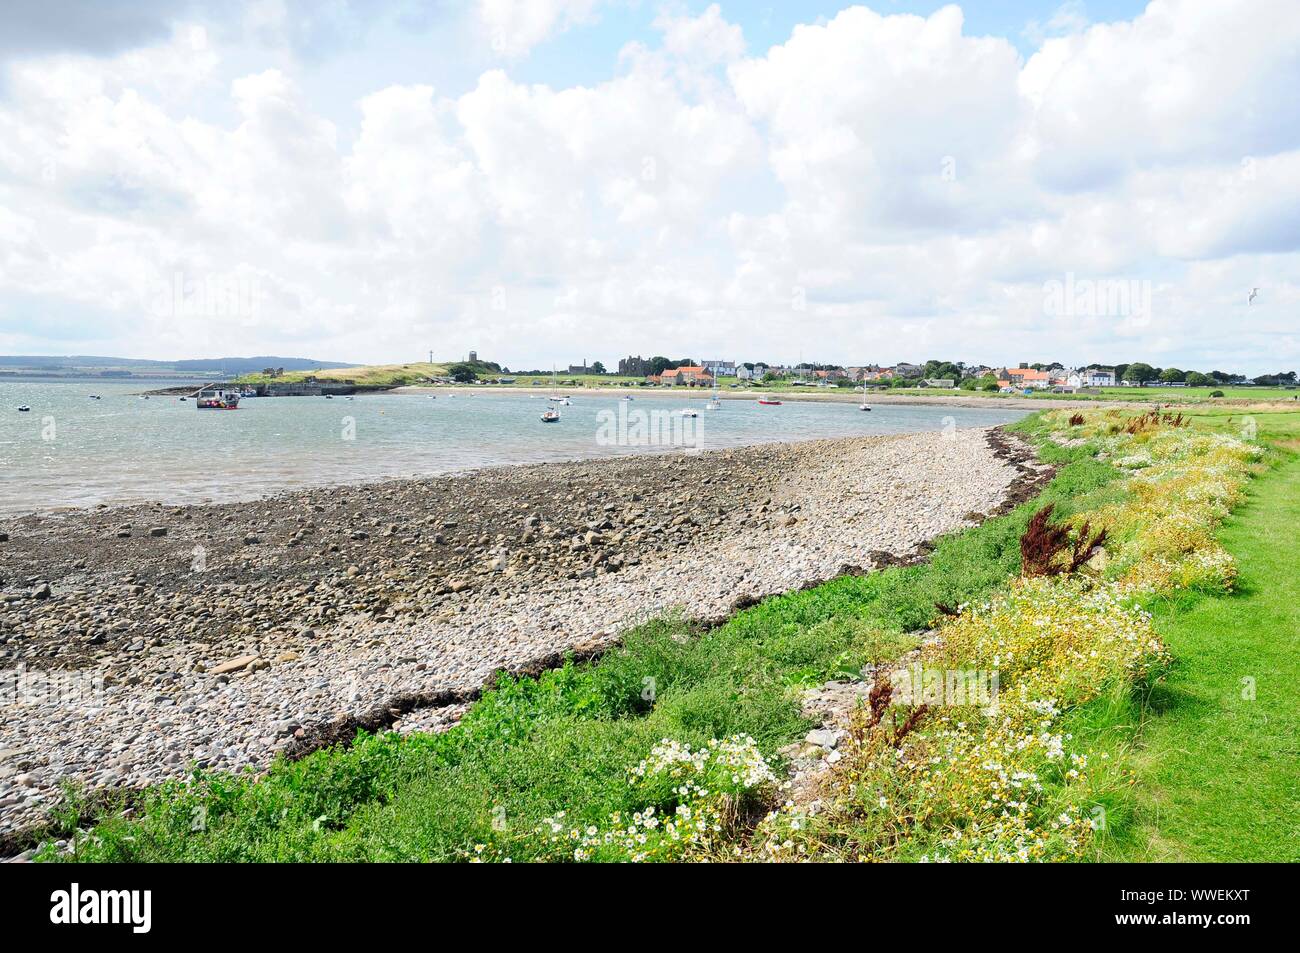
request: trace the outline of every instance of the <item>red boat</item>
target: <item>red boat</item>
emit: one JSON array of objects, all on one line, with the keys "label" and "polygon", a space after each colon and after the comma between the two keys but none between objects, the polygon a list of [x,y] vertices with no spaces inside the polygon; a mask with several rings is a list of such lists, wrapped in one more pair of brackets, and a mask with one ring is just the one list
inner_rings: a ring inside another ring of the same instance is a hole
[{"label": "red boat", "polygon": [[781,405],[783,401],[772,399],[759,398],[757,402],[762,405]]}]

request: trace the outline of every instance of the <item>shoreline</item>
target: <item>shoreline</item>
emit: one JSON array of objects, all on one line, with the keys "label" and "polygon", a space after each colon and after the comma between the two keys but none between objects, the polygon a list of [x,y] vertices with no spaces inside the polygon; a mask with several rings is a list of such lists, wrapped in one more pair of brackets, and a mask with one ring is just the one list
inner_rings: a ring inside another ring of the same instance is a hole
[{"label": "shoreline", "polygon": [[[1150,410],[1156,407],[1193,412],[1219,408],[1294,411],[1297,403],[1289,400],[1234,397],[1203,401],[1179,401],[1176,389],[1155,399],[1131,400],[1102,396],[1053,396],[1031,397],[988,394],[980,395],[954,389],[952,395],[888,390],[867,392],[868,405],[908,405],[962,407],[975,409],[1000,408],[1036,411],[1059,409],[1111,409]],[[556,393],[570,397],[630,396],[682,400],[706,400],[712,395],[712,388],[644,387],[616,385],[596,387],[569,387],[453,384],[449,385],[405,385],[356,395],[362,397],[377,393],[425,396],[441,392],[462,395],[473,395],[483,393],[546,396]],[[718,395],[721,400],[755,400],[763,396],[788,401],[859,403],[862,398],[861,392],[853,389],[830,388],[733,390],[723,387]],[[1156,394],[1155,390],[1147,389],[1143,393]]]},{"label": "shoreline", "polygon": [[[112,514],[97,525],[64,523],[4,544],[6,578],[44,576],[41,586],[0,611],[6,668],[102,675],[105,687],[91,708],[7,705],[0,777],[0,836],[36,824],[63,781],[78,781],[93,789],[133,789],[186,773],[190,764],[217,770],[262,769],[276,753],[292,753],[386,710],[396,731],[436,730],[458,719],[466,698],[500,669],[520,670],[567,650],[607,648],[629,624],[676,609],[704,619],[729,612],[738,599],[753,600],[837,575],[850,567],[872,568],[903,558],[937,535],[981,521],[1032,468],[995,452],[986,427],[954,433],[855,438],[672,455],[501,468],[470,476],[305,491],[254,504],[181,507],[157,514],[165,534],[108,535]],[[433,692],[453,704],[391,713],[390,701]],[[192,572],[192,548],[206,544],[211,565]]]},{"label": "shoreline", "polygon": [[[639,398],[707,401],[712,395],[711,388],[676,388],[621,386],[596,387],[567,387],[488,385],[405,385],[390,389],[384,393],[413,396],[446,393],[472,395],[484,393],[541,396],[556,394],[572,398],[633,396]],[[999,408],[1033,410],[1060,409],[1078,405],[1079,401],[1072,401],[993,396],[981,397],[955,393],[951,396],[929,394],[912,396],[887,392],[868,392],[868,405],[954,406],[975,409]],[[763,397],[787,401],[861,403],[862,393],[851,389],[829,388],[800,391],[743,389],[732,391],[723,388],[717,393],[721,400],[753,401]],[[1127,407],[1129,402],[1089,401],[1097,406]]]},{"label": "shoreline", "polygon": [[[180,494],[160,484],[140,491],[140,495],[121,495],[108,499],[86,499],[74,504],[21,504],[30,508],[7,510],[0,507],[0,534],[11,533],[34,520],[74,518],[153,507],[173,508],[253,504],[336,487],[355,486],[380,487],[390,484],[464,476],[505,468],[619,459],[634,459],[697,453],[701,451],[675,446],[646,446],[610,453],[581,450],[532,459],[524,457],[506,461],[474,462],[423,471],[418,467],[391,472],[349,473],[345,478],[335,474],[325,479],[304,479],[249,488],[230,483],[219,492],[208,490],[192,494]],[[769,437],[754,436],[748,441],[715,449],[744,449],[797,445],[836,437],[810,435],[801,432]],[[437,389],[447,392],[446,397],[473,397],[487,389],[496,394],[512,392],[510,388],[455,387],[399,389],[391,392],[406,397],[426,397]],[[964,409],[1017,411],[1030,409],[1002,404],[994,405],[975,403],[950,404]],[[619,394],[592,391],[566,395],[581,400],[617,399]],[[679,400],[708,400],[708,392],[686,395],[663,392],[652,396]],[[800,399],[816,402],[857,402],[829,394],[819,399],[800,394]],[[723,395],[723,400],[745,400],[740,395]],[[889,400],[880,403],[906,405],[908,400]],[[4,540],[0,539],[0,561],[2,565]],[[356,395],[358,401],[375,394]],[[276,398],[257,398],[263,402]]]}]

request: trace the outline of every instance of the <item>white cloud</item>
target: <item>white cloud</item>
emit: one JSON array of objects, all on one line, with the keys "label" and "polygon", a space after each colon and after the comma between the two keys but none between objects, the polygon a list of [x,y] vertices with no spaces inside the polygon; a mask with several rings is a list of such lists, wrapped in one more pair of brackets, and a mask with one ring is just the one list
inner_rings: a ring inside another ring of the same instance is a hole
[{"label": "white cloud", "polygon": [[654,26],[665,34],[663,44],[666,53],[698,64],[730,63],[741,57],[746,49],[742,28],[723,19],[719,5],[711,4],[698,18],[664,11],[655,19]]},{"label": "white cloud", "polygon": [[602,0],[477,0],[478,15],[491,47],[498,55],[513,58],[525,55],[535,46],[555,33],[590,20]]},{"label": "white cloud", "polygon": [[1036,45],[1041,45],[1047,38],[1080,32],[1090,24],[1085,5],[1081,0],[1065,0],[1044,23],[1036,19],[1028,22],[1021,35]]}]

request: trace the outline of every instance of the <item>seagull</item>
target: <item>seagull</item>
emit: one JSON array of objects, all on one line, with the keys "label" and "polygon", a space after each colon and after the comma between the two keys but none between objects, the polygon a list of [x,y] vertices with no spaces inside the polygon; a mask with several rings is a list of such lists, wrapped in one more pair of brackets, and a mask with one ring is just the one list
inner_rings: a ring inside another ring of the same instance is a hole
[{"label": "seagull", "polygon": [[1248,297],[1248,304],[1252,304],[1259,290],[1257,287],[1251,290]]}]

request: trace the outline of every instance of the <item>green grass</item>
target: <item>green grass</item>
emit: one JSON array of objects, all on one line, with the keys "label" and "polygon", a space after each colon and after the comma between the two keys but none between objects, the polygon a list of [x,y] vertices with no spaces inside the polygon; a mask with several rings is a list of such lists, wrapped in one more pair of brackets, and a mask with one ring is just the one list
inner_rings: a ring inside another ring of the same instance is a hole
[{"label": "green grass", "polygon": [[[1135,787],[1130,824],[1121,826],[1105,855],[1110,859],[1149,861],[1300,861],[1300,713],[1296,687],[1300,682],[1300,579],[1296,574],[1295,527],[1300,525],[1300,458],[1287,451],[1276,467],[1250,484],[1248,504],[1226,522],[1219,539],[1238,560],[1240,573],[1236,593],[1171,601],[1155,607],[1155,625],[1177,660],[1167,679],[1153,694],[1133,763]],[[1300,414],[1257,417],[1261,437],[1290,442],[1300,430]],[[1231,429],[1224,414],[1207,423]]]},{"label": "green grass", "polygon": [[[148,792],[130,819],[102,813],[90,839],[81,839],[71,859],[92,861],[445,860],[464,857],[474,844],[492,838],[494,817],[514,833],[532,830],[544,818],[564,809],[570,822],[599,824],[613,812],[640,809],[626,775],[662,737],[697,745],[736,733],[751,734],[768,757],[808,729],[797,704],[800,689],[897,658],[916,644],[914,633],[932,623],[935,603],[956,604],[984,597],[1019,571],[1019,538],[1031,514],[1044,501],[1053,501],[1064,514],[1097,505],[1111,493],[1115,470],[1081,450],[1054,449],[1064,465],[1039,500],[940,541],[929,562],[831,582],[767,600],[709,631],[679,619],[656,620],[631,632],[621,647],[594,663],[567,666],[534,679],[506,679],[474,705],[460,725],[443,735],[362,737],[350,748],[318,752],[296,763],[277,762],[263,780],[208,774],[162,785]],[[64,818],[67,831],[90,823],[74,797]],[[531,859],[543,848],[525,839],[510,848],[515,860]]]}]

